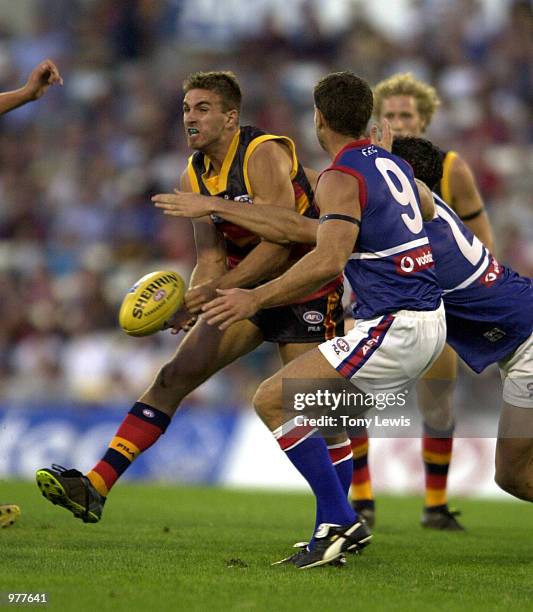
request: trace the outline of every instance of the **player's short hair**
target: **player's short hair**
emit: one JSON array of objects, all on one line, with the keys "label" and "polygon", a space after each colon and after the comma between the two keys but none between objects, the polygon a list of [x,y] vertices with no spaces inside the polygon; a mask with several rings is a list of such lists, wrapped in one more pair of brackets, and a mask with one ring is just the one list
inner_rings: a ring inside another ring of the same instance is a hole
[{"label": "player's short hair", "polygon": [[368,82],[348,71],[329,74],[318,82],[314,89],[314,100],[316,108],[321,112],[329,127],[334,131],[341,134],[358,138],[365,130],[372,113],[373,103],[373,95]]},{"label": "player's short hair", "polygon": [[393,139],[392,148],[392,153],[404,159],[411,165],[415,177],[423,182],[432,190],[437,186],[442,177],[443,171],[443,156],[442,151],[428,140],[417,137],[397,137]]},{"label": "player's short hair", "polygon": [[221,99],[224,112],[235,109],[240,112],[242,96],[240,87],[234,73],[230,71],[211,71],[209,72],[198,72],[190,74],[183,82],[183,89],[184,94],[193,89],[203,89],[217,93]]},{"label": "player's short hair", "polygon": [[376,117],[380,116],[382,111],[383,101],[389,97],[402,95],[414,97],[418,112],[424,121],[426,127],[429,125],[436,110],[441,103],[435,88],[428,84],[415,78],[411,73],[400,73],[394,75],[389,78],[382,81],[375,86],[374,91],[374,100],[375,104],[374,111]]}]

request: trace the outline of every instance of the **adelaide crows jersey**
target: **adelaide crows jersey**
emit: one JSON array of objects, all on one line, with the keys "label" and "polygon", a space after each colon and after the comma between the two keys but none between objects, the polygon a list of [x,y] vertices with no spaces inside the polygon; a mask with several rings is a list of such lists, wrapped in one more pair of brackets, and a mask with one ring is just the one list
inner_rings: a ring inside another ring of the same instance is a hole
[{"label": "adelaide crows jersey", "polygon": [[480,372],[490,364],[506,357],[533,333],[533,284],[531,279],[522,277],[511,269],[498,263],[488,250],[465,225],[451,208],[435,194],[436,217],[425,225],[434,254],[437,279],[442,289],[447,321],[447,341],[474,371]]},{"label": "adelaide crows jersey", "polygon": [[337,170],[352,175],[358,180],[361,209],[361,227],[354,251],[345,268],[345,275],[358,299],[352,312],[355,319],[367,319],[404,309],[419,311],[431,311],[437,309],[441,301],[441,292],[435,275],[432,252],[424,226],[419,204],[418,193],[411,167],[402,159],[371,143],[369,139],[350,143],[339,152],[332,164],[326,171]]},{"label": "adelaide crows jersey", "polygon": [[[219,175],[210,177],[211,162],[208,157],[201,152],[196,152],[189,158],[188,174],[193,191],[204,195],[216,196],[250,205],[253,201],[253,194],[248,175],[248,161],[257,146],[266,141],[273,140],[283,142],[290,150],[293,160],[293,167],[291,176],[295,197],[295,210],[306,217],[318,218],[318,212],[313,203],[314,194],[303,169],[297,158],[295,145],[289,137],[268,134],[258,128],[251,126],[242,126],[235,135],[224,160]],[[228,267],[233,268],[260,242],[260,238],[255,234],[216,215],[210,216],[217,228],[224,235]]]},{"label": "adelaide crows jersey", "polygon": [[439,149],[443,166],[443,173],[440,180],[432,189],[437,195],[447,202],[452,203],[452,198],[450,184],[450,173],[453,162],[457,157],[457,153],[454,151],[443,151]]}]

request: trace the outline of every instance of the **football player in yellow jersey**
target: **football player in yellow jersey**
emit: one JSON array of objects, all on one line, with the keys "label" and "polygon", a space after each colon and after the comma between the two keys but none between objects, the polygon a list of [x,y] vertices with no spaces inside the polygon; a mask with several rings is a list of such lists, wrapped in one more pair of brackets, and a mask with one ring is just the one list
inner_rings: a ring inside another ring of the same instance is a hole
[{"label": "football player in yellow jersey", "polygon": [[[453,415],[452,398],[457,369],[457,355],[447,344],[440,357],[418,385],[418,403],[424,418],[424,431],[422,448],[425,471],[425,503],[421,523],[425,527],[443,530],[463,530],[454,513],[449,511],[447,496],[447,478],[452,452],[454,419]],[[436,90],[429,85],[415,78],[409,72],[391,76],[374,87],[374,116],[380,123],[384,118],[389,122],[394,136],[420,136],[428,127],[440,103]],[[489,249],[493,248],[491,227],[471,170],[466,162],[455,151],[446,151],[443,160],[444,172],[441,182],[433,188],[455,211],[464,222]],[[351,495],[353,504],[373,525],[374,519],[374,502],[367,462],[368,440],[366,430],[361,429],[357,438],[352,439],[352,449],[354,456],[354,470]]]},{"label": "football player in yellow jersey", "polygon": [[[152,384],[134,404],[117,431],[103,457],[88,474],[55,466],[37,471],[37,483],[48,500],[67,509],[85,522],[99,522],[108,492],[132,462],[164,433],[183,398],[219,370],[255,348],[265,340],[277,343],[282,362],[287,363],[324,341],[342,333],[342,273],[312,293],[287,306],[262,310],[250,320],[241,321],[223,332],[208,325],[201,317],[191,328],[173,356],[160,370]],[[180,190],[194,201],[235,201],[240,206],[258,208],[265,205],[275,205],[297,211],[302,215],[318,218],[318,211],[313,203],[313,192],[290,139],[265,133],[257,127],[240,125],[241,91],[234,75],[228,72],[193,73],[184,83],[183,118],[187,144],[194,151],[181,177]],[[200,312],[202,305],[214,297],[217,289],[255,286],[280,274],[311,248],[270,243],[217,215],[204,215],[193,220],[197,254],[197,261],[185,299],[187,310],[193,315]],[[346,439],[342,448],[331,449],[339,469],[351,473],[351,447]],[[189,327],[190,313],[185,319],[174,322],[175,328]],[[337,487],[337,477],[329,461],[325,467]]]},{"label": "football player in yellow jersey", "polygon": [[[41,97],[52,84],[62,84],[63,81],[56,66],[50,59],[46,59],[37,65],[31,72],[25,85],[18,89],[8,92],[0,93],[0,115],[4,114],[27,103],[35,100]],[[21,512],[19,506],[12,504],[0,504],[0,529],[13,525],[19,517]]]}]

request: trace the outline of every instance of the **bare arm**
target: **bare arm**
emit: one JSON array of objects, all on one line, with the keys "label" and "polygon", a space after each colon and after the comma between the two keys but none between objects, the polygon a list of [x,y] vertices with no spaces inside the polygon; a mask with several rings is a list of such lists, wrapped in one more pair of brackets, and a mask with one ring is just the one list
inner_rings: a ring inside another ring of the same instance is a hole
[{"label": "bare arm", "polygon": [[[458,215],[474,234],[491,250],[493,249],[493,238],[491,226],[488,216],[484,210],[484,205],[478,190],[471,170],[467,164],[461,157],[457,156],[453,161],[450,171],[450,183],[451,201],[449,203]],[[470,215],[475,215],[474,218],[469,219]]]},{"label": "bare arm", "polygon": [[[242,203],[235,205],[241,208],[262,208],[267,205],[277,204],[276,209],[289,212],[294,208],[294,193],[290,176],[293,161],[285,147],[272,141],[268,141],[258,146],[249,159],[248,172],[254,204],[250,207]],[[261,242],[232,270],[226,271],[191,289],[186,296],[186,304],[192,313],[199,312],[201,305],[214,297],[218,288],[244,287],[256,284],[264,279],[273,277],[286,266],[290,251],[288,247],[268,242]],[[199,204],[221,200],[225,203],[222,199],[209,196],[205,197],[192,194]]]},{"label": "bare arm", "polygon": [[[297,262],[282,276],[253,290],[256,295],[261,308],[290,303],[318,289],[342,273],[355,244],[359,231],[357,224],[339,220],[330,220],[318,226],[316,245],[314,249]],[[360,209],[358,183],[352,176],[336,171],[328,171],[322,178],[317,188],[316,197],[322,216],[333,213],[343,214],[360,220]]]},{"label": "bare arm", "polygon": [[[298,214],[294,209],[294,196],[291,195],[292,207],[283,206],[276,200],[269,201],[269,197],[259,198],[254,186],[254,205],[249,206],[217,197],[188,193],[182,191],[171,194],[156,194],[152,199],[156,207],[161,208],[166,215],[195,218],[215,213],[229,222],[234,223],[260,236],[267,241],[280,244],[298,243],[315,244],[318,221]],[[265,154],[261,150],[262,144],[252,156],[249,163],[249,176],[255,180],[260,190],[267,177],[258,164]],[[306,167],[305,172],[314,190],[319,172]],[[281,145],[271,142],[269,146],[279,149]]]},{"label": "bare arm", "polygon": [[[219,297],[205,305],[203,309],[210,324],[219,325],[221,329],[225,329],[235,322],[251,316],[260,309],[290,303],[314,291],[339,275],[343,270],[355,244],[359,231],[358,225],[342,220],[330,220],[319,225],[316,247],[278,278],[252,290],[233,289],[228,291],[223,291]],[[316,196],[323,215],[334,213],[345,215],[360,220],[360,209],[358,183],[352,176],[336,171],[330,171],[323,176],[318,185]]]},{"label": "bare arm", "polygon": [[58,83],[63,85],[63,81],[55,64],[50,60],[45,60],[37,66],[31,72],[25,85],[19,89],[0,94],[0,114],[6,113],[29,102],[37,99],[45,93],[49,86]]},{"label": "bare arm", "polygon": [[[275,206],[290,212],[294,211],[294,192],[290,175],[292,167],[292,160],[285,146],[273,141],[267,141],[258,146],[251,156],[248,165],[248,174],[252,191],[253,205],[249,206],[240,204],[242,208],[255,208],[261,212],[265,206]],[[291,250],[286,246],[269,242],[262,241],[234,268],[226,273],[219,281],[217,288],[246,287],[268,278],[272,278],[288,260]]]},{"label": "bare arm", "polygon": [[[194,233],[197,256],[197,262],[190,279],[189,287],[193,287],[212,280],[221,276],[226,270],[226,253],[222,238],[211,220],[208,216],[203,216],[192,220]],[[180,181],[180,189],[185,192],[190,191],[191,187],[187,171],[185,170],[182,175]]]},{"label": "bare arm", "polygon": [[432,193],[425,183],[415,178],[415,181],[417,185],[420,200],[422,217],[425,222],[430,221],[434,218],[435,212],[435,206]]}]

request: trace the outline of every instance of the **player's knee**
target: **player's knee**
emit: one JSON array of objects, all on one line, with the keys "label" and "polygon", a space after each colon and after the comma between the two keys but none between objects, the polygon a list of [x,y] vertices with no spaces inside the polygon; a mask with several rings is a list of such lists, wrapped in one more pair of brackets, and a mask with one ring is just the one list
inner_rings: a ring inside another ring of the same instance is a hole
[{"label": "player's knee", "polygon": [[530,482],[528,485],[528,475],[523,470],[517,471],[504,467],[497,467],[495,475],[495,482],[501,489],[518,498],[526,500],[533,501],[533,487]]},{"label": "player's knee", "polygon": [[200,375],[193,366],[193,364],[185,364],[180,360],[171,360],[161,367],[152,386],[152,389],[172,395],[177,401],[182,399],[182,397],[193,390],[200,382]]},{"label": "player's knee", "polygon": [[253,404],[256,412],[261,419],[268,424],[272,420],[278,416],[281,409],[275,390],[275,386],[270,379],[263,382],[258,388],[253,399]]}]

